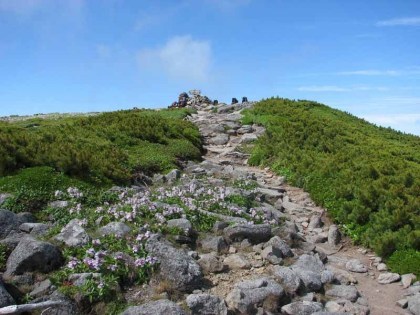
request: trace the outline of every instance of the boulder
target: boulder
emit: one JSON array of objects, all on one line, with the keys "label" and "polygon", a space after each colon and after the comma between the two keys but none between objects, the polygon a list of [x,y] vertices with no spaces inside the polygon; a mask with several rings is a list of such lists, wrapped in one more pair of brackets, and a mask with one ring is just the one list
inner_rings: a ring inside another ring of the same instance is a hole
[{"label": "boulder", "polygon": [[1,279],[0,277],[0,308],[15,304],[15,302],[13,298],[8,292],[5,288]]},{"label": "boulder", "polygon": [[214,251],[218,253],[222,253],[227,252],[229,247],[228,245],[222,236],[208,236],[203,240],[202,239],[201,244],[203,251]]},{"label": "boulder", "polygon": [[387,271],[388,269],[385,263],[379,263],[377,266],[377,270],[380,271]]},{"label": "boulder", "polygon": [[59,300],[57,301],[61,301],[60,305],[56,307],[51,307],[46,309],[42,311],[42,315],[77,315],[82,314],[81,310],[77,308],[77,303],[58,291],[55,291],[47,298],[54,301]]},{"label": "boulder", "polygon": [[38,283],[34,286],[34,288],[29,294],[32,298],[36,298],[41,297],[47,295],[51,289],[52,285],[51,281],[48,279]]},{"label": "boulder", "polygon": [[131,228],[127,225],[121,222],[112,222],[99,229],[99,232],[101,236],[105,236],[112,235],[119,237],[123,237],[130,233],[131,232]]},{"label": "boulder", "polygon": [[231,270],[244,269],[250,269],[251,267],[251,265],[249,261],[241,254],[234,254],[227,256],[224,260],[224,264],[226,264]]},{"label": "boulder", "polygon": [[271,245],[264,248],[261,253],[262,258],[268,261],[273,264],[280,264],[282,260],[282,253],[278,247]]},{"label": "boulder", "polygon": [[211,138],[210,137],[209,143],[215,145],[224,145],[228,143],[229,141],[229,135],[224,133],[220,134],[217,134],[215,137]]},{"label": "boulder", "polygon": [[399,274],[395,273],[383,273],[378,276],[378,283],[383,284],[387,284],[399,281],[401,278]]},{"label": "boulder", "polygon": [[191,311],[192,315],[227,315],[227,308],[224,300],[217,296],[208,294],[192,294],[187,297],[186,302]]},{"label": "boulder", "polygon": [[295,302],[282,306],[281,310],[284,314],[291,315],[309,315],[322,310],[323,308],[322,304],[318,302],[304,301],[297,301],[299,302]]},{"label": "boulder", "polygon": [[24,223],[20,225],[19,228],[20,231],[28,233],[36,237],[40,237],[46,235],[51,227],[49,224],[41,223]]},{"label": "boulder", "polygon": [[324,265],[317,254],[313,255],[306,254],[302,254],[298,259],[292,266],[292,269],[305,269],[313,272],[320,273],[325,269]]},{"label": "boulder", "polygon": [[364,273],[368,271],[368,268],[362,263],[358,260],[356,259],[352,259],[347,262],[345,266],[348,271],[360,273]]},{"label": "boulder", "polygon": [[65,243],[67,246],[74,247],[82,246],[88,244],[90,240],[89,236],[81,225],[79,219],[73,219],[65,226],[57,236],[55,236],[55,240]]},{"label": "boulder", "polygon": [[277,190],[273,189],[263,188],[259,187],[258,189],[257,187],[257,194],[260,195],[262,201],[269,202],[267,203],[276,204],[274,203],[284,195]]},{"label": "boulder", "polygon": [[244,239],[248,239],[251,243],[256,244],[269,240],[271,236],[271,226],[267,224],[263,224],[249,225],[244,224],[242,225],[238,225],[230,226],[224,229],[224,233],[227,239],[232,242],[241,241]]},{"label": "boulder", "polygon": [[407,307],[410,312],[415,315],[420,315],[420,294],[417,294],[409,298],[408,299],[408,305]]},{"label": "boulder", "polygon": [[265,243],[263,247],[272,246],[278,250],[281,254],[281,258],[293,257],[294,255],[291,249],[284,240],[283,240],[278,236],[273,236],[266,244]]},{"label": "boulder", "polygon": [[325,292],[325,295],[328,297],[336,298],[348,300],[355,303],[360,295],[356,287],[355,286],[339,285],[333,285],[330,289]]},{"label": "boulder", "polygon": [[166,181],[170,183],[173,183],[181,177],[181,171],[177,169],[173,169],[167,174],[165,176]]},{"label": "boulder", "polygon": [[198,263],[203,270],[205,274],[212,273],[218,273],[222,272],[227,269],[227,265],[226,265],[221,261],[220,261],[218,256],[213,252],[214,253],[205,254],[201,254]]},{"label": "boulder", "polygon": [[320,216],[318,215],[313,215],[310,220],[308,227],[308,229],[312,230],[318,228],[322,227],[323,223]]},{"label": "boulder", "polygon": [[289,294],[295,295],[299,289],[302,285],[302,282],[298,274],[288,267],[278,266],[274,266],[270,268],[270,272],[274,277],[284,288]]},{"label": "boulder", "polygon": [[139,306],[132,306],[126,309],[121,315],[152,315],[150,314],[157,315],[187,315],[183,309],[177,304],[167,299],[162,299],[164,300],[159,300],[151,302],[146,303]]},{"label": "boulder", "polygon": [[263,306],[264,302],[271,303],[274,311],[279,306],[280,300],[284,295],[284,291],[281,285],[269,278],[259,278],[259,279],[243,281],[235,284],[233,290],[228,295],[226,299],[226,303],[232,311],[236,311],[242,314],[256,314],[258,306]]},{"label": "boulder", "polygon": [[62,254],[59,248],[49,243],[29,238],[24,238],[12,252],[9,257],[6,264],[6,275],[19,275],[28,272],[36,271],[44,273],[47,273],[60,267],[64,261]]},{"label": "boulder", "polygon": [[179,219],[172,219],[167,221],[167,226],[169,227],[173,227],[178,228],[184,231],[185,236],[189,236],[193,235],[193,230],[192,225],[190,221],[186,219],[181,218]]},{"label": "boulder", "polygon": [[6,238],[12,230],[13,231],[18,231],[21,224],[25,222],[20,217],[14,213],[10,211],[6,210],[0,210],[0,240]]},{"label": "boulder", "polygon": [[408,288],[416,278],[416,276],[412,273],[408,274],[405,274],[401,276],[401,282],[403,286],[404,289]]},{"label": "boulder", "polygon": [[340,243],[341,239],[341,234],[337,226],[337,225],[332,224],[329,228],[328,235],[328,243],[332,246],[336,246]]},{"label": "boulder", "polygon": [[146,243],[145,247],[149,254],[149,255],[157,257],[160,263],[160,276],[173,284],[175,288],[181,291],[188,291],[193,290],[202,284],[203,276],[201,268],[197,262],[184,251],[175,248],[168,242],[160,238],[160,235],[152,235]]}]

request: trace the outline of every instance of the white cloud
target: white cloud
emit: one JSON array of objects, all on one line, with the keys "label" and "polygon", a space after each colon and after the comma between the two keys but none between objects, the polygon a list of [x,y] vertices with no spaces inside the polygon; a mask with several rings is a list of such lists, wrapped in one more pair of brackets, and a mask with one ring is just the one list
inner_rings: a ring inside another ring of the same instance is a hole
[{"label": "white cloud", "polygon": [[163,47],[155,49],[144,49],[137,53],[137,58],[138,62],[141,69],[151,69],[157,71],[163,71],[172,78],[180,79],[184,81],[205,81],[209,78],[212,56],[211,45],[209,41],[195,40],[189,35],[185,36],[176,36],[167,41]]},{"label": "white cloud", "polygon": [[384,91],[389,90],[385,87],[379,87],[359,86],[347,87],[331,86],[328,85],[324,86],[303,86],[298,88],[299,91],[312,92],[345,92],[364,91]]},{"label": "white cloud", "polygon": [[380,27],[387,26],[420,26],[420,17],[409,17],[405,18],[397,18],[379,21],[376,24],[376,26],[382,26]]},{"label": "white cloud", "polygon": [[365,115],[362,117],[369,121],[382,125],[392,125],[408,123],[409,124],[420,123],[420,113],[411,113],[409,114],[391,114],[387,115],[385,114],[381,114]]}]

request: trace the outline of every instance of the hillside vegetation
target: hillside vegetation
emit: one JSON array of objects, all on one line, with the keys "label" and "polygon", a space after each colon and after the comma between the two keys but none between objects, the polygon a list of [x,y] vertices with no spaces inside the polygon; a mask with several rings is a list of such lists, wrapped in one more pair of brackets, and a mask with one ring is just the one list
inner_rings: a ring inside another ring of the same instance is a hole
[{"label": "hillside vegetation", "polygon": [[157,172],[163,172],[178,166],[182,160],[201,159],[201,141],[198,129],[191,123],[182,119],[190,112],[186,110],[164,110],[160,111],[144,110],[129,110],[105,113],[99,115],[84,117],[77,116],[48,119],[36,118],[11,122],[0,122],[0,192],[12,192],[17,200],[12,208],[17,211],[22,210],[35,210],[50,200],[55,189],[62,189],[71,185],[86,189],[90,187],[93,189],[114,184],[126,184],[135,183],[143,174],[150,175]]},{"label": "hillside vegetation", "polygon": [[244,123],[256,123],[264,125],[267,129],[266,134],[258,140],[249,161],[253,164],[270,166],[274,171],[285,176],[290,183],[302,187],[309,192],[317,203],[327,208],[332,218],[342,225],[348,234],[355,240],[373,248],[382,257],[391,257],[388,261],[395,270],[402,272],[409,270],[419,272],[420,258],[420,138],[385,128],[378,127],[351,115],[315,102],[307,101],[296,101],[279,98],[271,98],[260,102],[252,109],[245,113]]}]

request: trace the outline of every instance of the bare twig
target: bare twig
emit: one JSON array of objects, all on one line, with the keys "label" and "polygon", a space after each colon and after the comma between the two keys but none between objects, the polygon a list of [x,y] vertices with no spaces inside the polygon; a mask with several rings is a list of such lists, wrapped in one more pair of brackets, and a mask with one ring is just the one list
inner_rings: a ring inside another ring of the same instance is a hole
[{"label": "bare twig", "polygon": [[19,313],[28,312],[45,308],[61,305],[64,301],[45,301],[45,302],[29,304],[15,305],[8,306],[6,307],[0,308],[0,315],[19,314]]}]

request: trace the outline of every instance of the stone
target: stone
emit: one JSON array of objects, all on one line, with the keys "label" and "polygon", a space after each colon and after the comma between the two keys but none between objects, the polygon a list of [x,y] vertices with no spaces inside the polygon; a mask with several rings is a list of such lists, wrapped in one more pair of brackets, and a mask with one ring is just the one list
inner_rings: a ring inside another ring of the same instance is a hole
[{"label": "stone", "polygon": [[310,270],[306,269],[298,268],[292,268],[292,269],[298,276],[302,281],[307,292],[311,292],[314,291],[316,292],[321,290],[323,286],[323,284],[321,278],[321,273],[314,272]]},{"label": "stone", "polygon": [[54,239],[65,244],[70,247],[77,247],[85,245],[89,243],[91,238],[90,237],[82,226],[80,220],[76,219],[73,219],[64,227],[58,235],[56,235]]},{"label": "stone", "polygon": [[34,288],[29,294],[31,297],[36,298],[41,297],[47,295],[51,289],[52,285],[51,281],[48,279],[36,284]]},{"label": "stone", "polygon": [[239,312],[241,314],[257,314],[257,308],[267,302],[275,304],[271,306],[274,310],[279,306],[280,300],[284,295],[284,290],[281,285],[269,278],[261,278],[253,280],[248,280],[236,283],[226,298],[226,302],[230,310]]},{"label": "stone", "polygon": [[407,307],[410,312],[415,315],[420,315],[420,294],[417,294],[409,298],[408,299],[408,305]]},{"label": "stone", "polygon": [[350,273],[344,270],[339,269],[328,266],[328,270],[332,272],[334,275],[335,280],[336,280],[341,284],[346,285],[351,284],[355,284],[357,283],[357,279]]},{"label": "stone", "polygon": [[12,195],[8,193],[0,193],[0,207],[8,198],[12,197]]},{"label": "stone", "polygon": [[340,243],[341,239],[341,234],[338,228],[338,226],[333,224],[329,227],[328,236],[328,243],[332,246],[336,246]]},{"label": "stone", "polygon": [[310,220],[308,227],[311,230],[322,227],[323,223],[320,216],[318,215],[313,215]]},{"label": "stone", "polygon": [[127,225],[121,222],[112,222],[101,228],[99,230],[100,235],[103,236],[113,235],[121,238],[125,236],[131,232],[131,228]]},{"label": "stone", "polygon": [[201,254],[198,263],[203,270],[205,274],[214,273],[219,273],[224,271],[227,269],[227,265],[226,265],[221,261],[220,260],[216,253],[212,252],[214,253],[205,254]]},{"label": "stone", "polygon": [[58,201],[53,201],[48,204],[49,207],[52,208],[61,209],[65,208],[69,206],[69,202],[68,201],[60,200],[56,200]]},{"label": "stone", "polygon": [[13,298],[8,292],[5,288],[0,276],[0,308],[15,304],[15,300]]},{"label": "stone", "polygon": [[320,273],[325,269],[324,265],[317,254],[313,255],[306,254],[302,254],[298,259],[292,266],[292,269],[305,269],[313,272]]},{"label": "stone", "polygon": [[228,264],[229,269],[235,270],[240,269],[250,269],[251,267],[251,265],[249,261],[241,254],[234,254],[227,256],[224,260],[224,262],[227,266]]},{"label": "stone", "polygon": [[59,248],[49,243],[35,240],[30,238],[24,238],[12,252],[9,257],[6,264],[6,273],[8,276],[15,275],[19,275],[25,272],[38,271],[38,272],[47,273],[60,267],[64,262],[62,254]]},{"label": "stone", "polygon": [[352,272],[363,273],[368,272],[368,270],[367,266],[366,266],[358,260],[356,259],[352,259],[347,262],[345,266],[347,270]]},{"label": "stone", "polygon": [[121,315],[152,315],[150,314],[157,315],[187,315],[185,311],[181,307],[175,303],[171,301],[166,299],[161,299],[163,300],[159,300],[146,303],[139,306],[131,306],[126,309]]},{"label": "stone", "polygon": [[280,264],[282,260],[282,253],[278,247],[270,245],[270,246],[265,247],[261,253],[262,258],[269,261],[270,263],[275,264]]},{"label": "stone", "polygon": [[84,285],[88,280],[93,279],[99,279],[101,278],[101,274],[99,273],[92,273],[89,272],[85,273],[75,273],[70,275],[68,279],[70,281],[71,281],[74,286],[80,287]]},{"label": "stone", "polygon": [[336,280],[335,277],[334,273],[329,270],[323,270],[321,274],[321,281],[323,284],[332,283]]},{"label": "stone", "polygon": [[217,134],[216,136],[211,138],[209,141],[210,144],[217,145],[226,145],[229,141],[229,135],[224,133],[220,133],[222,134]]},{"label": "stone", "polygon": [[303,284],[298,274],[288,267],[278,266],[272,266],[269,271],[273,276],[284,288],[289,294],[295,295]]},{"label": "stone", "polygon": [[187,297],[186,302],[191,311],[191,315],[227,315],[227,307],[224,300],[217,296],[208,294],[200,293],[202,294],[192,294]]},{"label": "stone", "polygon": [[20,215],[20,216],[10,211],[1,209],[0,212],[0,240],[6,238],[9,234],[10,232],[15,231],[19,231],[19,226],[24,223],[28,222],[32,222],[32,220],[27,220],[30,219],[24,216]]},{"label": "stone", "polygon": [[380,271],[387,271],[388,269],[385,263],[379,263],[377,266],[377,270]]},{"label": "stone", "polygon": [[323,308],[322,304],[318,302],[304,301],[297,301],[299,302],[295,302],[282,306],[281,310],[284,314],[291,315],[309,315],[322,310]]},{"label": "stone", "polygon": [[181,177],[181,171],[177,169],[174,169],[169,172],[169,173],[164,176],[165,180],[169,183],[173,183]]},{"label": "stone", "polygon": [[230,225],[226,222],[218,221],[214,223],[213,227],[213,231],[217,233],[224,230],[225,228],[229,226]]},{"label": "stone", "polygon": [[179,219],[172,219],[167,221],[167,226],[170,227],[174,227],[183,230],[186,236],[190,236],[194,234],[194,233],[191,222],[190,221],[186,219],[181,218]]},{"label": "stone", "polygon": [[19,226],[19,228],[20,230],[34,236],[39,237],[46,235],[51,227],[49,224],[41,223],[24,223]]},{"label": "stone", "polygon": [[293,257],[294,255],[291,249],[285,241],[283,240],[278,236],[273,236],[266,244],[265,243],[263,247],[270,246],[272,246],[276,248],[281,254],[281,258]]},{"label": "stone", "polygon": [[401,282],[404,289],[408,288],[416,278],[416,276],[412,273],[408,274],[405,274],[401,276]]},{"label": "stone", "polygon": [[202,270],[198,263],[184,251],[175,248],[168,242],[164,240],[158,235],[152,235],[144,246],[149,253],[149,255],[157,257],[160,263],[160,276],[173,284],[175,288],[181,291],[188,291],[193,290],[201,286],[203,278]]},{"label": "stone", "polygon": [[260,197],[263,202],[267,202],[273,204],[284,195],[277,190],[273,189],[263,188],[259,187],[258,189],[257,187],[257,194],[261,196]]},{"label": "stone", "polygon": [[341,311],[342,307],[342,306],[335,301],[328,301],[325,305],[325,310],[329,312],[330,313],[339,313]]},{"label": "stone", "polygon": [[377,281],[378,279],[378,283],[383,284],[387,284],[399,281],[401,278],[399,274],[395,273],[383,273],[379,275]]},{"label": "stone", "polygon": [[77,315],[82,314],[81,310],[77,308],[77,303],[58,291],[54,291],[48,298],[50,300],[56,301],[57,300],[61,302],[59,306],[47,308],[42,311],[42,315]]},{"label": "stone", "polygon": [[203,251],[209,252],[214,251],[220,254],[220,253],[224,253],[228,251],[229,246],[228,245],[222,236],[208,236],[203,240],[201,242],[201,246]]},{"label": "stone", "polygon": [[253,129],[251,125],[244,125],[238,129],[236,130],[237,134],[243,134],[250,133],[254,130]]},{"label": "stone", "polygon": [[251,243],[256,244],[269,240],[271,236],[271,226],[267,224],[257,224],[253,225],[239,224],[238,225],[230,226],[224,229],[224,233],[227,239],[233,242],[239,242],[244,239],[248,239]]},{"label": "stone", "polygon": [[396,302],[396,303],[399,307],[404,308],[406,308],[408,305],[408,299],[401,299]]},{"label": "stone", "polygon": [[332,285],[330,289],[325,292],[325,295],[328,297],[343,299],[345,299],[355,303],[360,295],[356,287],[355,286],[339,285]]},{"label": "stone", "polygon": [[240,143],[244,144],[249,143],[251,143],[257,140],[258,138],[258,136],[252,133],[248,133],[250,134],[244,134],[240,139]]}]

